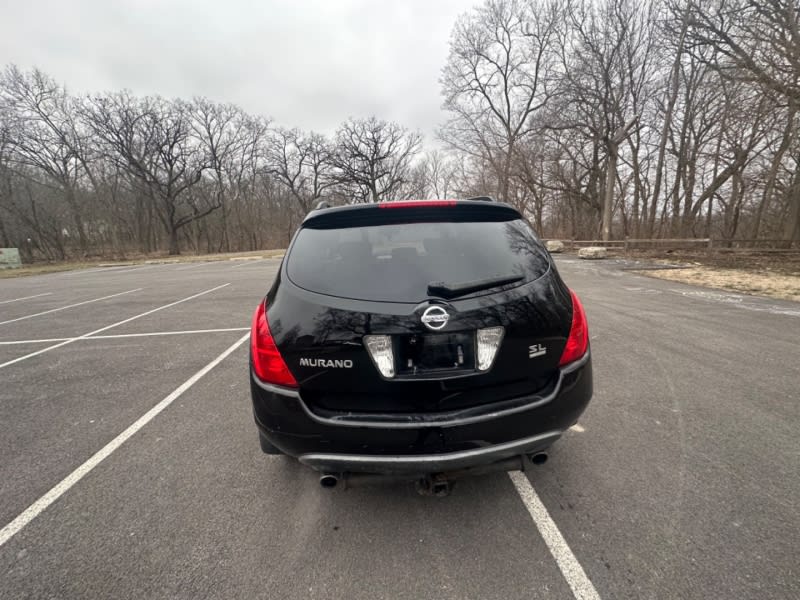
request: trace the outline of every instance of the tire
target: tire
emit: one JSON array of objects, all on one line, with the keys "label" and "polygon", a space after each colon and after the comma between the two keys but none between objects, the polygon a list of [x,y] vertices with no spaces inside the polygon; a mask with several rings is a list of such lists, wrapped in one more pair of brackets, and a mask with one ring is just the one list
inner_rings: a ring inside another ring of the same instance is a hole
[{"label": "tire", "polygon": [[278,455],[283,454],[278,448],[271,444],[267,438],[259,431],[259,440],[261,449],[264,454],[271,455]]}]

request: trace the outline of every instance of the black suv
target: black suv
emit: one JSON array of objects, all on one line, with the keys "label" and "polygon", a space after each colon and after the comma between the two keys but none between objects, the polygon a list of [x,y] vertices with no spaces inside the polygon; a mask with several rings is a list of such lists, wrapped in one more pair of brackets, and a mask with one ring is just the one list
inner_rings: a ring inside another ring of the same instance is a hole
[{"label": "black suv", "polygon": [[251,336],[250,376],[255,418],[264,452],[287,454],[322,472],[321,484],[332,487],[341,478],[367,473],[410,478],[524,468],[526,455],[541,463],[546,449],[577,421],[592,396],[592,374],[586,318],[577,296],[563,283],[551,258],[518,211],[506,204],[479,200],[403,201],[319,209],[308,214],[291,242],[272,288],[254,313]]}]

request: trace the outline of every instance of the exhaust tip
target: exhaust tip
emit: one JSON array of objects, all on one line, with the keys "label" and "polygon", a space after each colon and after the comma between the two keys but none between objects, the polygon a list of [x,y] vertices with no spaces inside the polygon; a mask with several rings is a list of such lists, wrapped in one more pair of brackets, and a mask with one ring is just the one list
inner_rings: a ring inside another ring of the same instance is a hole
[{"label": "exhaust tip", "polygon": [[325,488],[333,488],[337,485],[339,478],[333,474],[327,473],[320,476],[319,481],[320,485]]},{"label": "exhaust tip", "polygon": [[548,459],[547,453],[537,453],[530,456],[531,462],[535,465],[542,465],[546,463]]}]

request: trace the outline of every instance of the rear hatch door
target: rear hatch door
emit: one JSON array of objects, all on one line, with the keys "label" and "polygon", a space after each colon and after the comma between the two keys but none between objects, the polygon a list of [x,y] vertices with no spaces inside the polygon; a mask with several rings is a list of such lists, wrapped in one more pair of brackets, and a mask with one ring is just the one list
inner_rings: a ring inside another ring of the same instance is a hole
[{"label": "rear hatch door", "polygon": [[303,398],[320,411],[425,412],[451,410],[510,399],[545,389],[557,374],[557,363],[568,333],[571,311],[568,293],[542,247],[518,212],[505,205],[460,201],[448,205],[374,207],[326,212],[306,221],[291,244],[270,307],[270,323],[280,351],[298,381]]}]

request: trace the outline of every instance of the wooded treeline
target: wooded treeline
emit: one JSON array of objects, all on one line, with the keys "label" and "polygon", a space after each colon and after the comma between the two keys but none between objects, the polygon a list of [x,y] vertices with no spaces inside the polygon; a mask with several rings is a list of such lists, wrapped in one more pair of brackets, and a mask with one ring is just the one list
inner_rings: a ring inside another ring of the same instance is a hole
[{"label": "wooded treeline", "polygon": [[200,252],[248,250],[284,246],[299,220],[321,198],[337,203],[490,194],[521,208],[542,236],[579,239],[674,237],[761,238],[800,242],[800,138],[796,111],[800,100],[800,23],[798,5],[788,0],[489,0],[461,17],[453,27],[450,55],[440,77],[446,120],[427,150],[419,132],[376,117],[345,120],[332,137],[287,128],[233,106],[202,99],[168,100],[122,92],[76,96],[44,73],[8,66],[0,77],[0,245],[19,247],[27,258],[63,259],[69,257],[189,250]]}]

